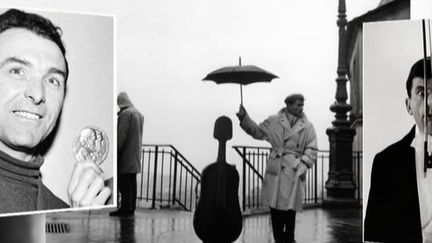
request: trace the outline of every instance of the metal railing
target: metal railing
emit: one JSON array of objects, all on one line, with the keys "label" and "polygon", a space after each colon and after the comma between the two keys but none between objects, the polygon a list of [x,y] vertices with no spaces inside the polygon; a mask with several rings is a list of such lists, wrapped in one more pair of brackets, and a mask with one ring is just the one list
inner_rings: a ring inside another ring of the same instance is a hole
[{"label": "metal railing", "polygon": [[[142,171],[138,178],[138,204],[145,203],[144,207],[157,208],[171,208],[179,207],[185,210],[190,211],[195,208],[199,197],[198,193],[201,181],[201,176],[197,169],[172,145],[154,145],[146,144],[142,146],[142,157],[141,161]],[[242,159],[242,167],[240,173],[240,202],[242,205],[243,211],[259,209],[263,208],[261,197],[261,188],[266,165],[270,151],[270,147],[238,146],[233,146],[234,150],[239,154]],[[329,168],[329,151],[319,150],[316,163],[312,168],[307,171],[304,201],[304,207],[320,206],[326,198],[325,191],[325,182],[327,181]],[[354,179],[356,186],[356,198],[361,204],[362,196],[362,151],[353,152],[353,169]]]},{"label": "metal railing", "polygon": [[190,212],[196,206],[198,194],[196,196],[195,189],[200,182],[200,174],[192,164],[172,145],[158,145],[144,144],[142,147],[142,152],[141,165],[142,171],[138,178],[138,192],[137,194],[138,204],[143,202],[152,208],[179,207]]},{"label": "metal railing", "polygon": [[354,178],[356,185],[356,198],[359,202],[361,205],[362,201],[362,189],[363,191],[362,184],[363,173],[362,166],[362,151],[354,151],[353,154],[353,168]]},{"label": "metal railing", "polygon": [[[270,147],[237,146],[232,146],[242,159],[241,188],[242,192],[242,205],[243,211],[250,210],[259,209],[263,207],[260,194],[265,168],[270,151]],[[307,171],[306,178],[306,183],[303,202],[305,207],[318,206],[322,204],[325,199],[325,183],[327,179],[329,167],[329,151],[318,150],[317,163],[312,168]],[[353,152],[353,168],[354,178],[356,185],[356,198],[361,204],[362,196],[361,192],[362,164],[362,151]]]}]

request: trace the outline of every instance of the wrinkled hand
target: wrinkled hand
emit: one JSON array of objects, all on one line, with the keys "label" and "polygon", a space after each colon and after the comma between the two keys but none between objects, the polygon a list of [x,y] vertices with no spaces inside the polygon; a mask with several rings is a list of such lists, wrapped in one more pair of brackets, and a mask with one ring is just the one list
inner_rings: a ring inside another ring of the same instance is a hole
[{"label": "wrinkled hand", "polygon": [[247,115],[245,114],[247,113],[243,105],[240,105],[239,110],[238,114],[237,112],[236,114],[240,121],[244,119],[243,118]]},{"label": "wrinkled hand", "polygon": [[77,162],[74,167],[67,191],[69,198],[71,207],[103,206],[111,194],[111,190],[105,186],[103,177],[102,176],[102,170],[94,162],[90,160],[84,155],[82,159]]}]

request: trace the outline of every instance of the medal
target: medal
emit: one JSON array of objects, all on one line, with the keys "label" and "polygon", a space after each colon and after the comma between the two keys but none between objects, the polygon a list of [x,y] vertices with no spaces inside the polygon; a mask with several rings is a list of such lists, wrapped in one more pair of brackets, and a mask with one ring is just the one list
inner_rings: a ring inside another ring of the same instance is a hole
[{"label": "medal", "polygon": [[89,126],[82,129],[79,135],[76,139],[73,145],[73,152],[75,157],[78,162],[89,160],[93,161],[96,165],[101,165],[105,159],[108,153],[109,147],[109,141],[107,136],[105,132],[101,128],[94,126]]}]

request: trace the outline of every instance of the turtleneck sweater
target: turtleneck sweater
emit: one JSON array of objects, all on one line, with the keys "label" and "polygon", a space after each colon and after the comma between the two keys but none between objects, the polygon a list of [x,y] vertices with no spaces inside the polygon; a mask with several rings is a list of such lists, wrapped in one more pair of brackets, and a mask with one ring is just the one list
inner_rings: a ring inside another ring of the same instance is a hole
[{"label": "turtleneck sweater", "polygon": [[30,161],[22,161],[12,157],[0,150],[0,213],[25,212],[31,211],[52,209],[65,208],[69,207],[67,204],[57,197],[42,183],[40,169],[44,161],[43,157],[39,155]]}]

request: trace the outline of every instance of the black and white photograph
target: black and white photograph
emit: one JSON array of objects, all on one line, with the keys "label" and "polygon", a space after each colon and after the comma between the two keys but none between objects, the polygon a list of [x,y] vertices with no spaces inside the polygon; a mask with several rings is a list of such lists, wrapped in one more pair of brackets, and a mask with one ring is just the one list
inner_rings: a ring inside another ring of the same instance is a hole
[{"label": "black and white photograph", "polygon": [[[373,163],[363,155],[364,137],[369,131],[363,125],[366,69],[364,43],[366,22],[405,22],[414,16],[412,2],[416,1],[416,18],[427,14],[420,0],[373,0],[287,1],[273,0],[205,1],[133,0],[125,2],[109,0],[3,0],[18,9],[34,9],[61,28],[69,75],[63,105],[50,149],[43,153],[42,182],[57,197],[70,205],[67,209],[42,214],[0,218],[0,225],[23,225],[22,229],[9,232],[5,240],[31,242],[102,242],[197,243],[201,242],[270,243],[362,243],[364,215],[367,200],[365,168]],[[94,190],[98,204],[111,191],[106,205],[89,208],[81,203],[89,203],[91,197],[81,198],[85,187],[71,191],[75,182],[87,184],[90,180],[76,180],[78,173],[87,169],[98,174],[99,188]],[[60,187],[50,171],[60,171],[54,158],[48,164],[48,156],[58,157],[71,154],[69,176],[62,176],[65,185]],[[108,156],[102,153],[88,154],[94,148],[103,149],[104,133],[108,138]],[[409,37],[401,33],[393,36],[392,44]],[[74,21],[65,21],[64,13],[81,17]],[[86,77],[97,70],[106,70],[96,77]],[[110,101],[103,101],[103,91],[110,92]],[[110,108],[110,117],[105,119],[100,113]],[[83,122],[73,132],[69,123]],[[380,88],[382,101],[390,92]],[[110,121],[111,130],[98,120]],[[66,132],[67,136],[58,143],[59,135]],[[375,39],[376,44],[384,46],[388,43]],[[29,232],[25,241],[19,232]],[[88,49],[83,44],[86,39],[91,40]],[[406,114],[404,96],[400,102]],[[373,115],[385,114],[386,108]],[[79,98],[72,98],[72,88]],[[79,113],[85,109],[93,110],[89,113]],[[102,24],[105,20],[115,27]],[[115,168],[106,168],[112,162]]]},{"label": "black and white photograph", "polygon": [[115,87],[114,82],[114,17],[57,12],[49,12],[12,8],[1,9],[0,20],[0,140],[0,186],[0,215],[4,216],[72,210],[101,208],[115,205],[116,197],[114,185],[114,172],[116,144],[114,130],[116,109],[113,96]]},{"label": "black and white photograph", "polygon": [[431,125],[430,121],[431,73],[431,64],[430,60],[431,50],[430,20],[403,21],[368,23],[364,25],[364,77],[364,142],[363,188],[364,200],[363,208],[364,216],[364,240],[375,242],[432,242],[432,196],[429,189],[432,185],[432,172],[429,165],[430,158],[424,150],[429,150]]}]

